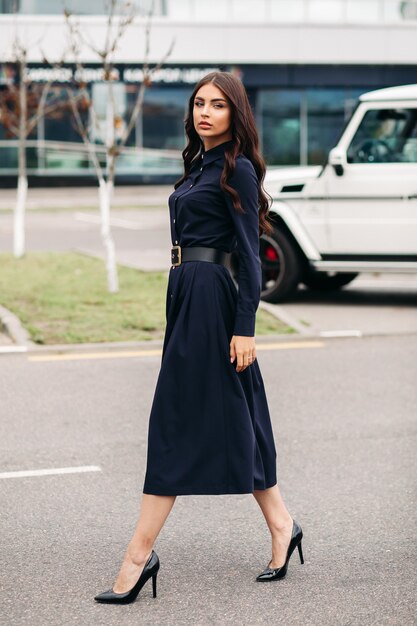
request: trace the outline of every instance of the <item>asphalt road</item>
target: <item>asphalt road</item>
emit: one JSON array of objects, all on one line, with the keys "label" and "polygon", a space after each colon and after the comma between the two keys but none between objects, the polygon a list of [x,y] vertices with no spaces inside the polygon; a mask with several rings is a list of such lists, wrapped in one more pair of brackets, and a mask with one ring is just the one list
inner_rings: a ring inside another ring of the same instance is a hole
[{"label": "asphalt road", "polygon": [[270,405],[278,454],[278,480],[291,513],[303,525],[305,565],[301,566],[294,552],[286,579],[263,585],[253,580],[270,558],[269,534],[257,504],[250,494],[226,496],[179,496],[155,546],[161,560],[157,599],[152,598],[150,582],[143,588],[136,603],[124,607],[97,605],[92,596],[112,585],[135,522],[145,469],[147,422],[161,356],[86,358],[33,360],[37,355],[3,355],[0,359],[0,410],[1,472],[96,465],[101,471],[62,475],[22,477],[0,477],[2,566],[1,570],[0,623],[4,626],[195,625],[376,626],[416,624],[416,563],[414,479],[416,467],[417,342],[414,337],[375,337],[323,340],[321,346],[262,350],[257,353]]}]

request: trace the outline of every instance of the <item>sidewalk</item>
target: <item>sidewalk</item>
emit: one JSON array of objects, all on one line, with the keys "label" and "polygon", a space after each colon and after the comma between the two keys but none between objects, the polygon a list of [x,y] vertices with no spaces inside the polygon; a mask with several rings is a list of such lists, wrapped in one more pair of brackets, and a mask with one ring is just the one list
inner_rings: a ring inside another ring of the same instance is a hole
[{"label": "sidewalk", "polygon": [[[90,208],[98,205],[98,190],[97,186],[87,187],[69,187],[28,188],[27,210]],[[173,185],[164,185],[116,186],[112,206],[116,208],[139,208],[143,207],[150,208],[155,207],[162,208],[167,206],[168,197],[173,190]],[[0,196],[0,211],[13,209],[16,197],[16,189],[2,189]]]}]

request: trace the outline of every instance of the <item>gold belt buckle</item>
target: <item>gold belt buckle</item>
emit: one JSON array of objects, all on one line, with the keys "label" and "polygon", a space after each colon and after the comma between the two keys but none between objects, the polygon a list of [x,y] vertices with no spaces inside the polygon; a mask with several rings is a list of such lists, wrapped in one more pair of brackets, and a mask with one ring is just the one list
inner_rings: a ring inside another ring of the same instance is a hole
[{"label": "gold belt buckle", "polygon": [[[180,245],[176,245],[171,247],[171,254],[172,266],[176,267],[180,265],[181,263],[181,247]],[[174,263],[175,255],[177,256],[177,261],[175,262]]]}]

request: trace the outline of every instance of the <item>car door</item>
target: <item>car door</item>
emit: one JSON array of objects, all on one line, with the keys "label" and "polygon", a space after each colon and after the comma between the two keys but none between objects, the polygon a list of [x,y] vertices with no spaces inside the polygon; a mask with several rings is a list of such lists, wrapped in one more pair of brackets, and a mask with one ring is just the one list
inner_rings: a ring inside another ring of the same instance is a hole
[{"label": "car door", "polygon": [[329,259],[362,260],[370,259],[402,260],[417,254],[417,102],[393,102],[367,102],[360,105],[336,148],[329,154],[329,161],[321,178],[328,229],[328,247],[325,257]]}]

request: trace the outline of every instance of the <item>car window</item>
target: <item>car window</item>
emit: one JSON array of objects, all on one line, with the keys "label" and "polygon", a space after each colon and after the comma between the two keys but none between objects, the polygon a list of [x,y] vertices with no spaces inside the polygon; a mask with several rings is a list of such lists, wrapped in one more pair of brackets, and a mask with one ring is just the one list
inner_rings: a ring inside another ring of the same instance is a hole
[{"label": "car window", "polygon": [[347,151],[347,159],[348,163],[417,162],[417,109],[401,109],[381,109],[367,111],[350,144]]}]

